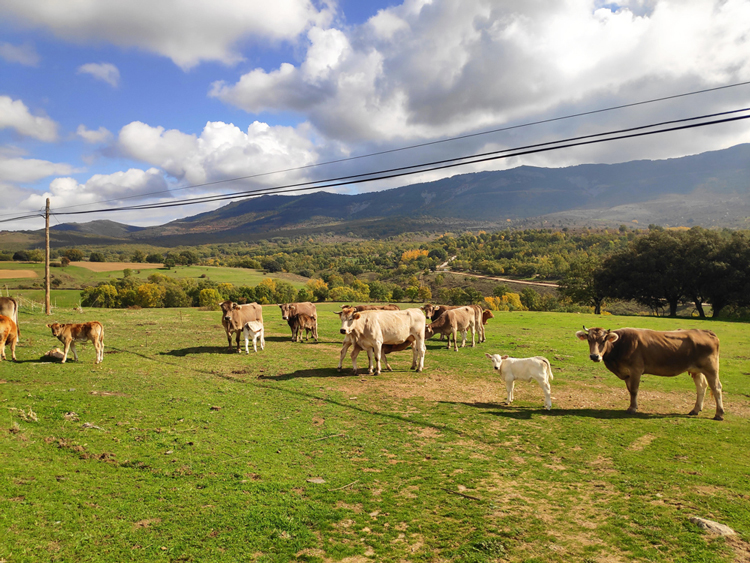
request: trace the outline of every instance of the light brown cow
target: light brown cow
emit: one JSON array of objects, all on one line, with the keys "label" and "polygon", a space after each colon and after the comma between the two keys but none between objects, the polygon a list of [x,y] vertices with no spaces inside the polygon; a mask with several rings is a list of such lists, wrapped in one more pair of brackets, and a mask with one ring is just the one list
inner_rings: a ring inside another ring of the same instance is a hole
[{"label": "light brown cow", "polygon": [[101,323],[97,321],[82,323],[61,324],[55,323],[45,325],[51,329],[53,336],[57,337],[64,346],[64,352],[62,363],[66,362],[68,352],[72,349],[75,361],[78,361],[75,343],[91,341],[94,345],[96,352],[96,357],[95,364],[100,364],[103,360],[104,349],[103,340],[103,327]]},{"label": "light brown cow", "polygon": [[243,333],[244,326],[247,322],[256,321],[263,322],[262,311],[262,307],[257,303],[253,303],[240,305],[231,301],[225,301],[220,304],[222,312],[222,324],[225,330],[228,342],[229,351],[233,350],[232,341],[232,334],[236,334],[236,343],[237,353],[241,352],[240,343],[240,337]]},{"label": "light brown cow", "polygon": [[11,353],[13,361],[17,361],[15,350],[18,339],[18,334],[17,325],[11,317],[3,315],[0,315],[0,360],[5,360],[6,358],[5,350],[6,342],[10,343]]},{"label": "light brown cow", "polygon": [[0,315],[8,317],[13,320],[16,326],[16,331],[19,338],[20,338],[20,326],[18,322],[18,311],[19,309],[16,300],[10,297],[0,297]]},{"label": "light brown cow", "polygon": [[302,332],[305,331],[305,340],[308,340],[311,332],[313,338],[318,342],[317,321],[315,318],[303,313],[299,313],[288,317],[287,321],[292,331],[292,342],[302,342]]},{"label": "light brown cow", "polygon": [[[475,311],[475,324],[478,336],[477,341],[481,343],[486,341],[484,326],[489,318],[495,318],[491,311],[485,319],[485,311],[478,305],[467,305]],[[435,305],[426,304],[422,308],[425,312],[426,316],[434,322],[443,314],[447,311],[457,309],[466,306]],[[440,332],[440,340],[443,340],[444,334]]]},{"label": "light brown cow", "polygon": [[591,360],[595,362],[603,361],[607,369],[625,382],[630,395],[629,413],[635,413],[638,409],[637,400],[641,376],[645,374],[672,377],[687,371],[694,380],[697,396],[695,405],[689,414],[696,415],[702,410],[706,388],[710,386],[716,402],[715,420],[723,420],[724,411],[722,397],[722,388],[719,378],[719,340],[713,331],[697,329],[666,331],[657,331],[644,329],[624,328],[612,331],[601,328],[587,329],[575,333],[579,339],[588,342]]},{"label": "light brown cow", "polygon": [[443,334],[448,336],[447,343],[447,349],[450,349],[450,337],[453,336],[454,344],[454,350],[458,352],[457,341],[457,333],[462,332],[462,347],[466,346],[467,333],[470,329],[472,336],[472,347],[475,347],[475,337],[477,328],[476,310],[471,306],[466,306],[453,309],[447,311],[426,327],[425,333],[425,337],[430,338],[435,334]]},{"label": "light brown cow", "polygon": [[282,315],[282,319],[287,321],[292,329],[292,341],[296,341],[296,335],[292,323],[289,322],[291,317],[300,314],[307,315],[313,319],[314,319],[315,328],[315,332],[317,335],[317,313],[315,304],[308,302],[299,302],[297,303],[291,303],[279,304]]},{"label": "light brown cow", "polygon": [[364,350],[372,349],[375,358],[377,375],[381,374],[381,361],[383,344],[399,345],[407,341],[410,337],[414,337],[412,369],[421,372],[423,368],[426,348],[424,343],[425,327],[425,317],[421,310],[415,308],[406,310],[392,311],[385,311],[381,310],[357,312],[346,310],[334,313],[340,316],[341,324],[340,332],[345,335],[351,335],[352,342]]}]

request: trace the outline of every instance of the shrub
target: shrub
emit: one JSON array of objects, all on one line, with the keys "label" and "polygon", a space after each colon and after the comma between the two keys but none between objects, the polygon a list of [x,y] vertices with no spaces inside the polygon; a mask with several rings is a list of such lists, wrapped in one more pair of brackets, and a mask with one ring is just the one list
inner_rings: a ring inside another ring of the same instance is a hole
[{"label": "shrub", "polygon": [[218,310],[220,302],[222,301],[221,296],[217,290],[212,288],[206,288],[199,291],[199,306],[208,310]]}]

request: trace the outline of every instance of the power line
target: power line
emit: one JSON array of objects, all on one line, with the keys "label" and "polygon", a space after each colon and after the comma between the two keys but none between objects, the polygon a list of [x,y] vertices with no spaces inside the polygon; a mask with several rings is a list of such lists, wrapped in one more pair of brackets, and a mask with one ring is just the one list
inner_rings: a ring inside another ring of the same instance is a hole
[{"label": "power line", "polygon": [[[489,161],[599,143],[690,129],[750,119],[750,115],[729,117],[647,131],[642,130],[665,125],[735,113],[749,110],[745,109],[690,118],[573,138],[481,154],[445,160],[347,177],[335,178],[318,182],[314,186],[310,186],[311,182],[274,187],[192,199],[133,206],[124,206],[93,210],[56,213],[56,215],[69,215],[155,209],[214,202],[230,199],[245,199],[269,194],[315,190],[389,179],[472,164],[477,164]],[[405,170],[418,167],[418,170]],[[363,177],[377,175],[373,177]]]},{"label": "power line", "polygon": [[208,182],[131,196],[63,207],[59,210],[81,207],[85,205],[94,205],[158,195],[180,191],[258,178],[275,174],[286,173],[377,156],[462,140],[502,132],[581,117],[644,105],[724,90],[742,86],[750,85],[750,81],[736,83],[672,95],[578,113],[504,127],[427,142],[409,145],[392,149],[302,166]]}]

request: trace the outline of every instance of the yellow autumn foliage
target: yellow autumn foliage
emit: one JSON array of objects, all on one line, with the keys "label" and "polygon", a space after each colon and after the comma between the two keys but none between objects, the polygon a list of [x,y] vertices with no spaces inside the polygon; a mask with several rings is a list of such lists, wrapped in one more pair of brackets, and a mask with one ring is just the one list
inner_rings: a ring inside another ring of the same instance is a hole
[{"label": "yellow autumn foliage", "polygon": [[402,253],[401,260],[403,262],[407,262],[412,261],[419,258],[423,256],[428,256],[428,250],[415,249],[413,250],[409,250]]}]

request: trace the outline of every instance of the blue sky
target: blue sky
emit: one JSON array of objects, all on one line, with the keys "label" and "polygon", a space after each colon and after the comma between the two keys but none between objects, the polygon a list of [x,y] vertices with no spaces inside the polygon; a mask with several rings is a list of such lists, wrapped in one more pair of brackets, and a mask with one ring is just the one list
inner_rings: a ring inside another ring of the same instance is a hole
[{"label": "blue sky", "polygon": [[[49,196],[55,209],[97,209],[97,201],[160,202],[187,193],[197,196],[316,179],[501,148],[750,105],[750,86],[739,87],[703,96],[529,128],[376,157],[180,191],[182,187],[303,166],[621,104],[750,80],[749,0],[664,2],[660,0],[633,0],[615,4],[593,0],[566,0],[554,3],[519,0],[407,0],[402,3],[347,1],[278,0],[274,3],[225,0],[193,3],[187,12],[181,2],[78,0],[76,11],[55,0],[0,0],[0,219],[40,209]],[[524,164],[547,166],[678,157],[750,141],[750,128],[744,122],[658,138],[612,143],[415,176],[407,179],[340,188],[344,193],[379,189],[466,172]],[[211,204],[156,211],[54,217],[57,222],[107,219],[138,225],[158,224],[211,209]],[[39,221],[0,222],[0,229],[37,229]]]}]

